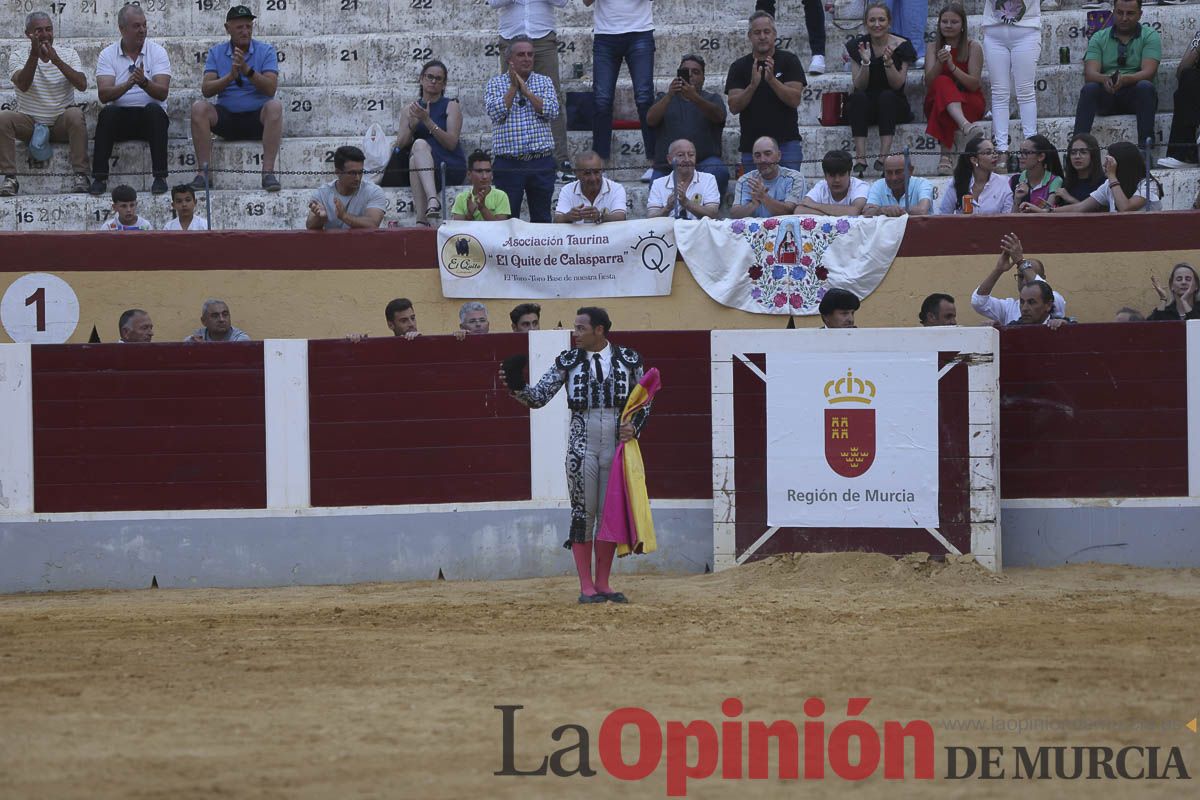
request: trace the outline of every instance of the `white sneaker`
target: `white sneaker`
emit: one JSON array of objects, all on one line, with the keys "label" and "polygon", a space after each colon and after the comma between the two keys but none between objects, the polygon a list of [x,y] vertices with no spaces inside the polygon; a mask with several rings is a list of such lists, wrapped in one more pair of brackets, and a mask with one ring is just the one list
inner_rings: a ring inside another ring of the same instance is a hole
[{"label": "white sneaker", "polygon": [[652,182],[654,173],[654,169],[651,167],[646,170],[641,176],[640,181],[644,183],[648,183]]},{"label": "white sneaker", "polygon": [[[1043,10],[1058,10],[1059,6],[1058,0],[1041,0],[1040,8]],[[1145,2],[1147,1],[1143,0]]]},{"label": "white sneaker", "polygon": [[919,57],[914,64],[914,67],[918,69],[923,69],[925,64],[925,57]]},{"label": "white sneaker", "polygon": [[1172,157],[1164,157],[1157,160],[1156,167],[1161,168],[1176,169],[1192,166]]},{"label": "white sneaker", "polygon": [[808,72],[811,75],[822,75],[826,70],[826,66],[825,57],[822,55],[814,55],[811,60]]}]

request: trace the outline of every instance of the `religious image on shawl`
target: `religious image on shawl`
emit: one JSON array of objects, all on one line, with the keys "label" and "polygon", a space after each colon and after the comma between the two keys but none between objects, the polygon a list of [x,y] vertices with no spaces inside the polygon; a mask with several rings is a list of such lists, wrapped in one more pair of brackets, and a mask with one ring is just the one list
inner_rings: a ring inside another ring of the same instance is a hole
[{"label": "religious image on shawl", "polygon": [[851,222],[844,218],[819,222],[811,217],[773,217],[758,221],[736,220],[731,225],[732,233],[743,237],[749,244],[754,255],[754,262],[747,271],[750,281],[750,295],[753,301],[765,309],[782,309],[788,307],[798,312],[812,312],[819,304],[827,289],[828,269],[823,265],[824,254],[833,241],[851,230]]}]

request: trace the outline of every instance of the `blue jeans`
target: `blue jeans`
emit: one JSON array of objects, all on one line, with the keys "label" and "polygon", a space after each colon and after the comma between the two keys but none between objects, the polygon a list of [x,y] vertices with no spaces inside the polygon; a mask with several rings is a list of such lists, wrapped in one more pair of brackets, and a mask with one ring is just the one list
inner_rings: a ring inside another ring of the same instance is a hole
[{"label": "blue jeans", "polygon": [[[696,171],[708,173],[713,176],[717,184],[720,196],[724,198],[730,178],[730,172],[719,156],[712,156],[697,162]],[[653,173],[652,181],[670,174],[667,170],[660,170],[656,168]]]},{"label": "blue jeans", "polygon": [[607,160],[611,153],[611,138],[614,96],[620,64],[623,59],[627,65],[633,85],[646,158],[651,160],[655,151],[654,131],[646,124],[646,113],[654,101],[654,88],[653,81],[655,44],[653,30],[622,34],[595,34],[593,48],[593,92],[594,96],[593,149],[602,158]]},{"label": "blue jeans", "polygon": [[529,204],[529,218],[530,222],[551,223],[551,200],[556,181],[556,165],[553,157],[548,156],[528,161],[523,161],[502,156],[496,156],[493,163],[495,187],[505,192],[509,196],[512,218],[519,218],[523,198],[527,196]]},{"label": "blue jeans", "polygon": [[1099,83],[1085,83],[1080,93],[1073,132],[1090,132],[1096,115],[1106,116],[1115,114],[1134,113],[1137,119],[1137,147],[1142,148],[1149,137],[1154,144],[1154,117],[1157,109],[1158,101],[1155,85],[1149,81],[1142,80],[1133,86],[1125,86],[1112,95]]},{"label": "blue jeans", "polygon": [[928,0],[884,0],[892,14],[892,32],[910,39],[916,51],[918,58],[923,58],[925,54],[925,32],[928,19]]},{"label": "blue jeans", "polygon": [[[803,153],[801,140],[793,140],[780,145],[781,156],[780,161],[781,166],[787,167],[802,172]],[[756,168],[754,164],[752,153],[741,153],[741,162],[744,172],[752,171]]]}]

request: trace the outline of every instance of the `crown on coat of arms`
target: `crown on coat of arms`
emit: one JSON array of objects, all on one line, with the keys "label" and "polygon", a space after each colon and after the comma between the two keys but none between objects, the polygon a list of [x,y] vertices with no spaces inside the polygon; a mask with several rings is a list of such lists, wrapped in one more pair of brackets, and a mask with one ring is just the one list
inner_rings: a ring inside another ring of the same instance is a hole
[{"label": "crown on coat of arms", "polygon": [[829,404],[853,403],[870,404],[875,396],[876,390],[874,383],[869,380],[864,380],[853,376],[852,370],[848,369],[845,377],[828,381],[825,385],[824,394]]}]

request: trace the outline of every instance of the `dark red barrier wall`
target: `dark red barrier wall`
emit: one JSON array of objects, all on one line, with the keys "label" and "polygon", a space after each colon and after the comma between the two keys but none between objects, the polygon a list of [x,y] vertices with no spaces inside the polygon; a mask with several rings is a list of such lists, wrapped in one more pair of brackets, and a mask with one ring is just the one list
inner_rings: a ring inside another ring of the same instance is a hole
[{"label": "dark red barrier wall", "polygon": [[[736,507],[735,544],[738,554],[746,550],[767,530],[766,459],[766,384],[742,363],[734,361],[734,402]],[[959,364],[939,380],[939,532],[963,552],[970,552],[968,421],[967,367]],[[937,552],[940,546],[924,528],[781,528],[751,557],[756,560],[773,554],[802,551],[811,552],[866,551],[898,555],[920,550]],[[771,369],[770,361],[761,354],[746,354],[761,369]],[[939,367],[945,366],[955,353],[939,354]]]},{"label": "dark red barrier wall", "polygon": [[263,359],[261,342],[218,345],[43,345],[32,347],[35,511],[42,512],[266,507]]},{"label": "dark red barrier wall", "polygon": [[522,334],[494,334],[457,340],[452,337],[382,338],[353,343],[343,340],[309,341],[309,354],[312,505],[323,506],[436,503],[531,499],[528,411],[499,389],[496,377],[498,363],[511,354],[527,352],[527,337]]},{"label": "dark red barrier wall", "polygon": [[1134,324],[1101,324],[1065,326],[1056,331],[1039,328],[1008,328],[1001,333],[1001,489],[1003,498],[1119,497],[1182,496],[1187,494],[1186,340],[1184,323],[1149,322]]},{"label": "dark red barrier wall", "polygon": [[639,441],[647,471],[647,488],[651,498],[679,498],[712,499],[710,333],[705,331],[653,332],[617,332],[612,339],[619,344],[633,348],[642,354],[647,368],[657,367],[661,374],[663,387],[655,398],[650,420]]}]

